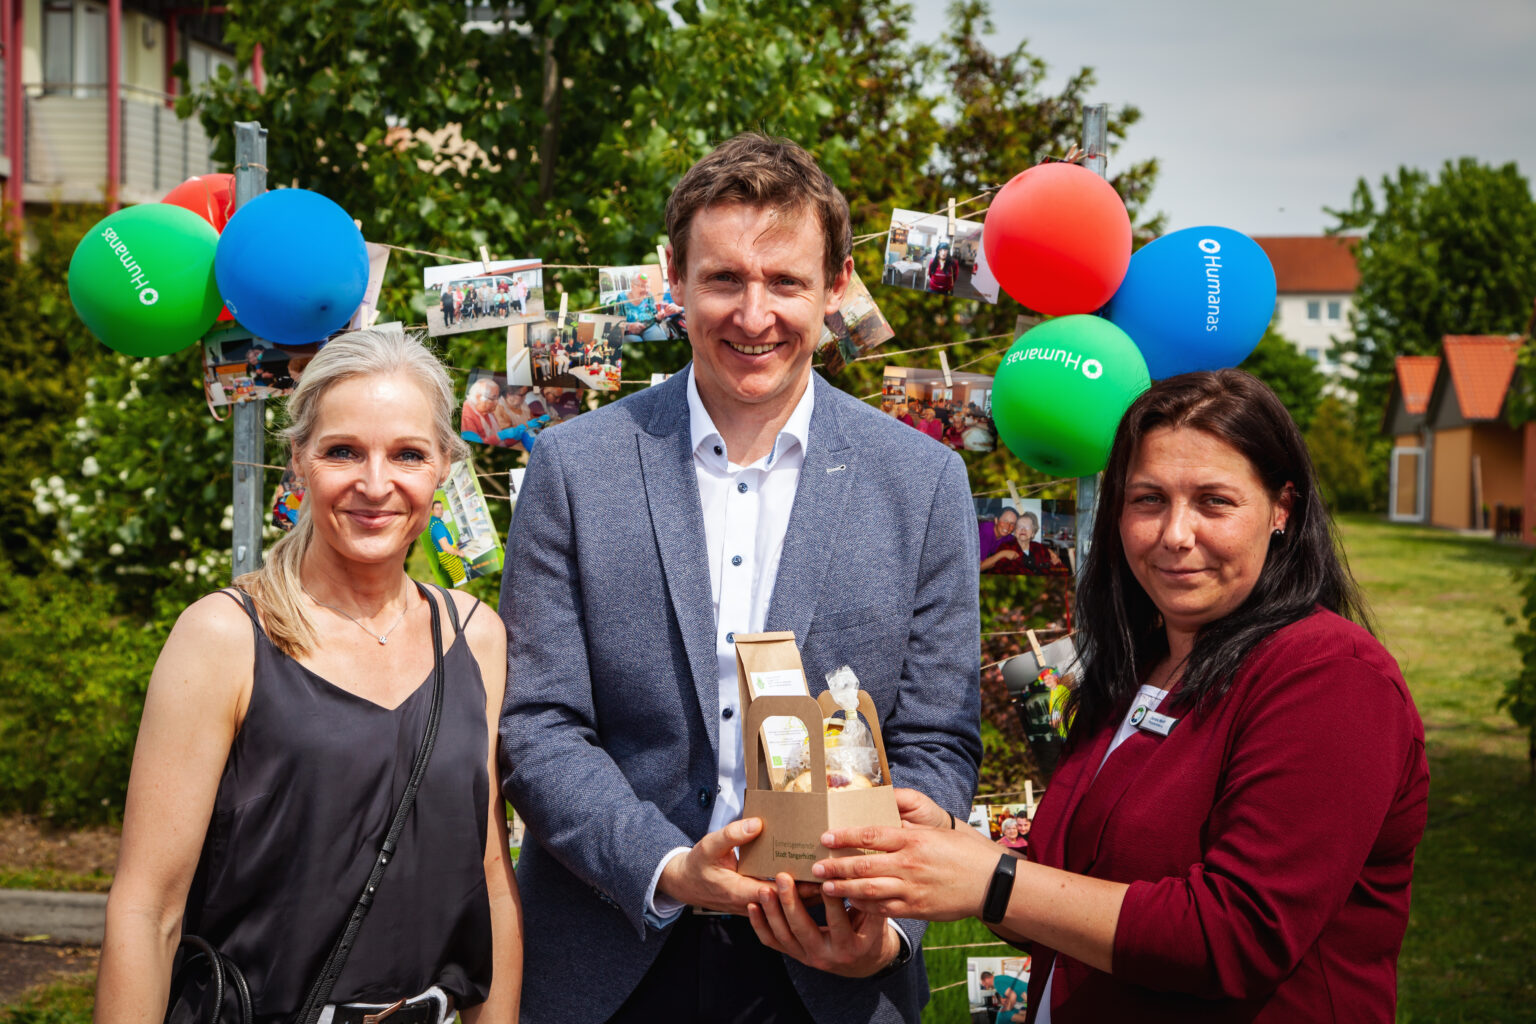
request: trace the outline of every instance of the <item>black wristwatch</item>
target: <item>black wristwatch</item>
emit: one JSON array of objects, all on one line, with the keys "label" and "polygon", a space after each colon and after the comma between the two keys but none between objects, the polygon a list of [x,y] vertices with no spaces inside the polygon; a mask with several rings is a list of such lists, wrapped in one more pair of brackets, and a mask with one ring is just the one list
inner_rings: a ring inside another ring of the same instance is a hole
[{"label": "black wristwatch", "polygon": [[1011,853],[1003,853],[993,873],[984,901],[981,917],[982,921],[989,924],[997,924],[1001,922],[1007,911],[1015,878],[1017,859]]},{"label": "black wristwatch", "polygon": [[900,944],[900,951],[894,960],[869,977],[873,980],[883,979],[892,975],[906,967],[911,961],[913,957],[913,945],[899,926],[894,926],[898,929]]}]

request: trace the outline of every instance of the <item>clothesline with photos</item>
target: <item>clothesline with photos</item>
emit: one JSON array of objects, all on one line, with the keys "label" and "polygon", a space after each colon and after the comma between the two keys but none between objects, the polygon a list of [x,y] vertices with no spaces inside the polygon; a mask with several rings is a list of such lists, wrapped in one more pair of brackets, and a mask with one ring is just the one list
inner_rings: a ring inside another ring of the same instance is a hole
[{"label": "clothesline with photos", "polygon": [[[351,327],[373,326],[378,319],[377,299],[392,251],[427,257],[440,263],[422,270],[428,322],[415,325],[434,337],[507,328],[507,358],[504,370],[447,365],[463,381],[459,432],[474,445],[530,452],[541,429],[594,407],[590,393],[657,384],[670,374],[623,378],[624,349],[633,343],[686,339],[685,313],[668,291],[667,250],[658,245],[656,263],[619,267],[600,264],[546,264],[537,258],[494,261],[488,245],[480,245],[477,257],[389,243],[369,243],[370,285]],[[882,411],[958,451],[991,452],[999,442],[991,417],[992,378],[965,370],[1005,353],[1019,333],[1040,323],[1039,317],[1020,316],[1013,331],[947,340],[900,350],[874,351],[896,336],[863,283],[856,278],[838,311],[827,317],[812,365],[831,375],[856,362],[885,361],[883,390],[858,397],[865,402],[883,398]],[[886,239],[883,284],[996,303],[998,295],[981,247],[982,222],[961,220],[957,212],[986,212],[986,201],[1002,186],[989,185],[932,213],[895,209],[888,229],[855,236],[854,246]],[[455,586],[501,568],[502,545],[492,539],[488,500],[516,502],[516,483],[498,487],[503,473],[482,471],[471,457],[455,468],[429,530],[436,538],[424,546]],[[276,347],[237,333],[228,348],[206,343],[205,396],[215,417],[221,378],[232,386],[234,402],[289,394],[317,345]],[[1048,517],[1036,493],[1072,482],[1066,477],[974,495],[979,507],[1007,493],[1019,518],[1027,517],[1041,535],[1033,547],[1021,531],[1022,559],[992,572],[1065,575],[1072,530],[1058,511],[1049,536],[1040,530]],[[596,271],[600,304],[573,310],[560,281],[558,314],[545,299],[544,270]],[[287,472],[272,506],[280,526],[295,522],[302,490]],[[947,351],[996,341],[1005,342],[951,366]],[[936,370],[904,365],[908,356],[938,352]],[[481,520],[469,544],[461,518]],[[237,459],[234,465],[281,471],[283,467]]]}]

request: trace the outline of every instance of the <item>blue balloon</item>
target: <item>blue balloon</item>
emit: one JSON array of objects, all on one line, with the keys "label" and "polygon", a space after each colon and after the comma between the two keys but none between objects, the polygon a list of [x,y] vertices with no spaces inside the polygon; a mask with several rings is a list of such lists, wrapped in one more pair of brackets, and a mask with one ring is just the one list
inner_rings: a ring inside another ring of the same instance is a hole
[{"label": "blue balloon", "polygon": [[1242,362],[1257,345],[1273,315],[1277,295],[1276,278],[1267,254],[1251,238],[1230,228],[1207,226],[1178,230],[1151,242],[1133,255],[1125,278],[1105,310],[1105,316],[1129,335],[1143,354],[1152,379],[1161,379],[1185,372],[1233,367]]},{"label": "blue balloon", "polygon": [[234,214],[220,235],[215,258],[215,275],[226,306],[239,323],[257,336],[280,344],[294,345],[318,342],[345,325],[360,305],[368,283],[369,264],[363,237],[348,213],[330,199],[309,190],[290,188],[267,192],[246,203]]}]

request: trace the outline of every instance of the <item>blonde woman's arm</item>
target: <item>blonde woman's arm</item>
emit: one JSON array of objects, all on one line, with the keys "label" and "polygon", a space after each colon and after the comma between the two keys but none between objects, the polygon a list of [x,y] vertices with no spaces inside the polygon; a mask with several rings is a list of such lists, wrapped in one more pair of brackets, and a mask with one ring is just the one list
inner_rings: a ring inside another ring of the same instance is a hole
[{"label": "blonde woman's arm", "polygon": [[[518,1020],[522,975],[522,915],[509,848],[505,805],[499,792],[497,760],[499,745],[497,736],[506,682],[506,632],[494,609],[486,607],[471,620],[467,628],[469,642],[479,664],[486,694],[490,802],[484,862],[492,925],[493,976],[489,995],[485,1004],[463,1010],[465,1024],[499,1024]],[[460,617],[468,614],[473,602],[466,599],[460,602]],[[466,595],[454,594],[456,600]]]},{"label": "blonde woman's arm", "polygon": [[222,772],[249,699],[254,651],[252,624],[242,608],[225,595],[209,595],[182,613],[162,650],[149,683],[131,769],[117,872],[109,896],[94,1015],[97,1024],[158,1024],[166,1013],[172,962],[179,939],[187,894],[202,848]]}]

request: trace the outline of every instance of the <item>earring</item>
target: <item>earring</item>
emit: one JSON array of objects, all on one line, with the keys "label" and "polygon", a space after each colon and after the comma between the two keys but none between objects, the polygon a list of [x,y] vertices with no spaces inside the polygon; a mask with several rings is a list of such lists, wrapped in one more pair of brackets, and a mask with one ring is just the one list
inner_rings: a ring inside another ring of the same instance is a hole
[{"label": "earring", "polygon": [[1273,530],[1272,536],[1277,537],[1283,537],[1285,532],[1284,528],[1277,528]]}]

